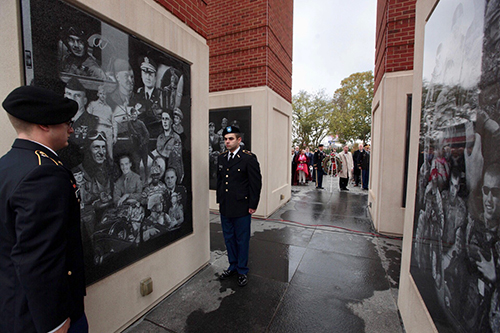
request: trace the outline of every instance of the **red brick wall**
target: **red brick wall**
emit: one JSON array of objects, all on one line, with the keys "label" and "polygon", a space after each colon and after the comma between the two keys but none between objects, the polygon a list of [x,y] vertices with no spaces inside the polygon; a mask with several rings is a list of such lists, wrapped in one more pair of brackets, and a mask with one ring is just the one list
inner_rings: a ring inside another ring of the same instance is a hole
[{"label": "red brick wall", "polygon": [[210,92],[262,86],[267,85],[285,99],[291,102],[292,48],[293,0],[210,0],[208,7],[208,35],[207,42],[210,48]]},{"label": "red brick wall", "polygon": [[207,37],[207,0],[155,0],[178,18],[187,25],[194,30],[199,34],[205,38]]},{"label": "red brick wall", "polygon": [[269,52],[268,63],[269,69],[268,82],[268,86],[288,101],[291,102],[292,76],[293,24],[293,0],[269,0]]},{"label": "red brick wall", "polygon": [[268,86],[291,103],[292,73],[292,62],[293,0],[155,0],[206,39],[210,49],[210,73],[209,88],[211,92],[262,86]]},{"label": "red brick wall", "polygon": [[415,18],[415,10],[416,0],[379,0],[377,6],[376,54],[375,61],[375,82],[374,89],[376,91],[384,73],[408,70],[413,70],[414,42]]}]

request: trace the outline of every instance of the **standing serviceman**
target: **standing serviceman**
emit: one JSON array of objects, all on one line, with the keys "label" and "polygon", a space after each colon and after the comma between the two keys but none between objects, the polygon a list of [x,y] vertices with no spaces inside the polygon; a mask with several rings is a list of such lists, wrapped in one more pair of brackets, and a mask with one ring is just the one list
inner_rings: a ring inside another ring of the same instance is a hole
[{"label": "standing serviceman", "polygon": [[39,87],[23,86],[16,89],[9,94],[2,104],[17,134],[11,150],[0,159],[0,332],[88,332],[88,326],[84,311],[85,282],[83,253],[81,237],[79,191],[71,171],[64,166],[55,152],[68,145],[68,138],[73,132],[71,120],[78,110],[78,103]]},{"label": "standing serviceman", "polygon": [[369,178],[370,157],[370,146],[365,144],[365,148],[363,152],[360,156],[360,165],[362,173],[362,186],[363,190],[368,190]]},{"label": "standing serviceman", "polygon": [[256,210],[259,203],[262,181],[259,164],[255,155],[248,151],[240,149],[241,136],[239,127],[229,126],[223,129],[222,135],[227,151],[219,155],[218,161],[217,184],[217,201],[219,208],[224,238],[228,254],[229,267],[220,274],[219,278],[223,280],[238,273],[238,285],[242,287],[248,283],[248,262],[251,216]]},{"label": "standing serviceman", "polygon": [[318,147],[318,151],[315,152],[313,156],[313,165],[315,173],[316,181],[316,188],[319,189],[324,189],[322,186],[323,176],[324,172],[323,171],[322,164],[323,160],[326,156],[324,152],[323,153],[324,145],[319,143]]},{"label": "standing serviceman", "polygon": [[353,175],[355,184],[354,185],[355,187],[359,186],[361,178],[361,168],[360,163],[361,155],[363,152],[363,144],[359,144],[358,149],[352,155],[354,168],[353,169]]}]

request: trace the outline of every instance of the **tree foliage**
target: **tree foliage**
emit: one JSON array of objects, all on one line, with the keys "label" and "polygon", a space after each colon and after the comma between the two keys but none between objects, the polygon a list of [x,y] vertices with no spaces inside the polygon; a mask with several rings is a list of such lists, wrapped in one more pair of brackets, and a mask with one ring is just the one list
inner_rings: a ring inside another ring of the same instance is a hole
[{"label": "tree foliage", "polygon": [[293,114],[292,129],[293,146],[299,146],[303,148],[307,146],[311,147],[315,147],[330,133],[330,121],[333,108],[332,99],[328,97],[323,90],[312,94],[302,90],[298,94],[294,95],[292,99]]},{"label": "tree foliage", "polygon": [[341,87],[335,91],[333,98],[333,111],[330,123],[330,130],[332,134],[337,134],[341,142],[348,142],[357,140],[361,140],[365,142],[370,139],[371,129],[371,108],[373,97],[373,92],[374,80],[372,71],[365,71],[367,72],[355,73],[341,81]]}]

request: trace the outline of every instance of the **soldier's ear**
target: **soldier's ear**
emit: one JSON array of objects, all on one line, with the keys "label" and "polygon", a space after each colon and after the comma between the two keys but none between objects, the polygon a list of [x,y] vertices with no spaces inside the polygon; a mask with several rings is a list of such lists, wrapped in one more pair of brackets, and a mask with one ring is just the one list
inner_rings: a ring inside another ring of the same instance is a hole
[{"label": "soldier's ear", "polygon": [[43,125],[37,124],[37,127],[41,129],[42,131],[47,132],[49,131],[49,125]]}]

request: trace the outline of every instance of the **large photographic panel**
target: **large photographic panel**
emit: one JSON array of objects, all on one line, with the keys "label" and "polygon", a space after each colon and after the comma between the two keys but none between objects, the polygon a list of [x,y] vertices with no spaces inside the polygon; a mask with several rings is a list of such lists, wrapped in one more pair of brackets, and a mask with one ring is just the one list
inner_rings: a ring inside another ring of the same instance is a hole
[{"label": "large photographic panel", "polygon": [[243,107],[217,109],[213,109],[209,111],[209,184],[209,188],[212,190],[216,190],[217,182],[217,170],[218,156],[226,150],[222,134],[225,127],[230,126],[236,126],[240,129],[242,140],[240,144],[241,149],[251,151],[251,106]]},{"label": "large photographic panel", "polygon": [[48,88],[76,101],[79,105],[68,147],[58,152],[65,166],[72,171],[79,188],[81,203],[81,227],[84,246],[87,284],[93,283],[193,232],[192,213],[190,75],[190,65],[183,61],[77,8],[59,0],[21,0],[26,84]]},{"label": "large photographic panel", "polygon": [[424,61],[419,159],[412,253],[410,272],[439,332],[500,332],[500,155],[497,148],[500,136],[500,23],[500,2],[496,0],[441,0],[425,25]]}]

